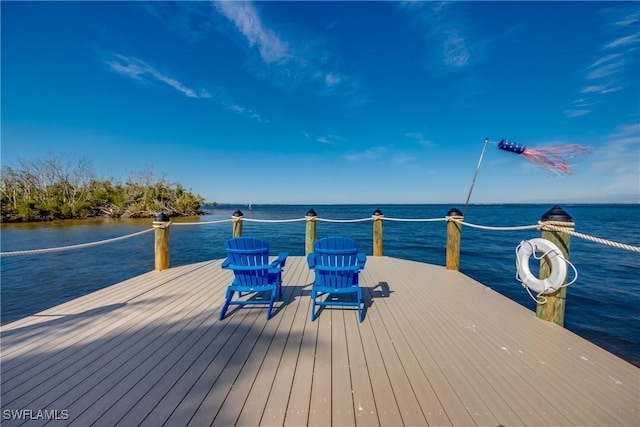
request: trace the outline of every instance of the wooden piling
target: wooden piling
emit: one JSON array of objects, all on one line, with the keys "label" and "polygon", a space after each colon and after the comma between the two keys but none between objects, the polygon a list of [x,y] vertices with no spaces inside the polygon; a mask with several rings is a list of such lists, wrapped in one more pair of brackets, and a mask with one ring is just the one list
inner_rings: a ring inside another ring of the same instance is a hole
[{"label": "wooden piling", "polygon": [[383,256],[383,220],[384,214],[378,209],[372,214],[373,222],[373,255],[379,257]]},{"label": "wooden piling", "polygon": [[309,254],[314,252],[314,244],[316,240],[316,235],[317,213],[311,208],[305,215],[306,224],[305,243],[305,256]]},{"label": "wooden piling", "polygon": [[236,210],[232,215],[233,223],[232,237],[234,238],[241,237],[242,235],[242,224],[243,214],[240,210]]},{"label": "wooden piling", "polygon": [[155,218],[153,223],[154,235],[155,270],[163,270],[169,268],[169,231],[170,219],[166,214],[162,213]]},{"label": "wooden piling", "polygon": [[[567,287],[563,287],[553,293],[543,295],[545,303],[537,302],[536,313],[538,318],[556,323],[561,326],[564,326],[564,321]],[[541,220],[543,226],[545,222],[551,223],[558,227],[565,227],[569,230],[573,230],[574,224],[570,215],[557,205],[542,215]],[[541,233],[541,237],[547,239],[558,247],[561,251],[565,259],[569,260],[570,246],[570,235],[560,231],[552,231],[543,229]],[[545,256],[540,262],[539,278],[544,279],[549,277],[551,270],[550,264]]]},{"label": "wooden piling", "polygon": [[457,208],[453,208],[446,214],[447,224],[447,233],[446,256],[446,269],[453,270],[459,270],[460,256],[461,224],[452,220],[463,220],[463,214]]}]

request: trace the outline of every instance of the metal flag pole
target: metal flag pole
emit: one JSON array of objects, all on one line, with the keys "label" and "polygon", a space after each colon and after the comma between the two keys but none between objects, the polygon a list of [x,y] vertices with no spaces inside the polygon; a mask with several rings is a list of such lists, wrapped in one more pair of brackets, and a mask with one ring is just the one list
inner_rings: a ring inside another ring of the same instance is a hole
[{"label": "metal flag pole", "polygon": [[465,204],[463,212],[463,217],[465,216],[467,208],[477,177],[478,174],[480,169],[484,154],[489,141],[489,138],[485,138],[484,145],[478,162],[472,182],[467,198]]}]

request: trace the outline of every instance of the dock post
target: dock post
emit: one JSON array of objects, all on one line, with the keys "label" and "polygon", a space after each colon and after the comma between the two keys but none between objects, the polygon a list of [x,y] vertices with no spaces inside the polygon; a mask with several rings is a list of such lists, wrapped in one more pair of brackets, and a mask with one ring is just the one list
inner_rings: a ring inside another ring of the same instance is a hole
[{"label": "dock post", "polygon": [[233,223],[233,232],[232,237],[234,238],[241,237],[242,235],[242,224],[243,214],[240,210],[236,210],[232,215]]},{"label": "dock post", "polygon": [[169,268],[169,226],[171,222],[169,217],[165,213],[161,213],[154,218],[153,226],[155,235],[154,240],[155,270],[163,270]]},{"label": "dock post", "polygon": [[375,209],[377,210],[372,214],[373,222],[373,255],[380,257],[383,255],[383,219],[384,215],[379,209]]},{"label": "dock post", "polygon": [[[538,318],[556,323],[561,326],[564,326],[564,318],[566,302],[566,287],[563,287],[553,293],[544,295],[546,302],[545,304],[537,303],[536,312]],[[541,222],[544,227],[544,222],[560,227],[565,227],[569,230],[573,230],[574,224],[570,215],[557,205],[542,215]],[[559,231],[543,230],[541,232],[541,237],[550,241],[560,249],[565,259],[569,260],[570,246],[570,234]],[[539,273],[540,279],[544,279],[550,276],[550,265],[545,256],[540,262],[540,268]]]},{"label": "dock post", "polygon": [[447,233],[446,256],[446,269],[453,270],[459,270],[460,246],[462,224],[452,220],[463,220],[463,215],[461,211],[456,208],[452,208],[446,215],[447,223]]},{"label": "dock post", "polygon": [[306,223],[305,246],[305,256],[309,254],[314,252],[314,244],[316,240],[316,225],[317,213],[313,209],[309,209],[305,216]]}]

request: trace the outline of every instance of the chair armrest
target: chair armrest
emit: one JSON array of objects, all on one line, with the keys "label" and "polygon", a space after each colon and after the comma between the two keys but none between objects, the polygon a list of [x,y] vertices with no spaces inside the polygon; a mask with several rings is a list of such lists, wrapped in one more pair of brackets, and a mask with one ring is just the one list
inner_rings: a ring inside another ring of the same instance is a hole
[{"label": "chair armrest", "polygon": [[229,258],[227,258],[222,262],[221,267],[221,268],[225,269],[229,269],[231,262]]},{"label": "chair armrest", "polygon": [[364,253],[360,252],[357,255],[358,267],[361,269],[363,269],[366,263],[366,256]]},{"label": "chair armrest", "polygon": [[307,257],[307,261],[309,269],[314,269],[316,265],[316,254],[314,253],[309,253]]},{"label": "chair armrest", "polygon": [[271,266],[275,268],[279,267],[282,268],[284,267],[288,256],[288,252],[280,252],[277,259],[271,263]]}]

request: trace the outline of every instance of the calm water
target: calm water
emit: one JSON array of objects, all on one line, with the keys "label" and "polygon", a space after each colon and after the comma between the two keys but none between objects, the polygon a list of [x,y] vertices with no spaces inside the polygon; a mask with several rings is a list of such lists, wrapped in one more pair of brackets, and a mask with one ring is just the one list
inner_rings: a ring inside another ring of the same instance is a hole
[{"label": "calm water", "polygon": [[[86,249],[40,255],[1,258],[1,322],[6,323],[154,269],[153,232],[129,239]],[[579,271],[578,281],[569,288],[565,316],[565,327],[640,367],[640,254],[613,248],[572,237],[570,258]],[[462,234],[460,271],[535,312],[535,304],[515,278],[515,248],[521,240],[539,237],[539,231],[487,231],[465,227]],[[150,228],[152,221],[148,220],[108,220],[68,221],[23,225],[2,225],[1,251],[10,251],[62,246],[96,241],[129,234]],[[443,265],[445,261],[446,223],[406,223],[384,221],[384,255]],[[578,232],[640,246],[640,205],[564,205],[564,209],[572,216]],[[170,239],[171,267],[224,257],[223,242],[231,236],[231,223],[193,226],[172,226]],[[445,216],[451,206],[437,205],[355,205],[337,206],[312,206],[321,218],[336,219],[369,218],[378,207],[387,217],[406,218],[440,218]],[[465,221],[483,225],[506,226],[535,224],[551,205],[471,205],[467,211]],[[269,241],[273,251],[288,251],[290,255],[304,255],[305,222],[277,224],[243,222],[243,235],[263,238]],[[254,206],[252,214],[245,206],[229,206],[213,209],[210,215],[182,220],[191,222],[228,219],[233,211],[240,207],[246,218],[265,219],[303,218],[310,206]],[[344,235],[356,239],[365,253],[372,255],[372,223],[368,221],[360,223],[317,223],[318,238],[330,235]]]}]

